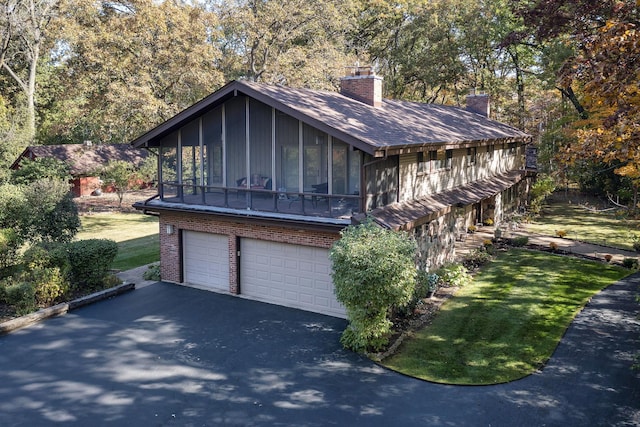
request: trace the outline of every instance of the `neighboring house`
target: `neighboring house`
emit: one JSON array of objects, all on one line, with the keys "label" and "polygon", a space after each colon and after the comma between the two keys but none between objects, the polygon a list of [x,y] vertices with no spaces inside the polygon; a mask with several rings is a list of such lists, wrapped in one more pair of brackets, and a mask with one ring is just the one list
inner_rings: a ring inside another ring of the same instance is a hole
[{"label": "neighboring house", "polygon": [[75,197],[90,195],[95,190],[101,188],[102,182],[96,172],[109,162],[118,160],[127,162],[137,166],[141,165],[148,155],[146,150],[133,148],[128,144],[93,144],[89,142],[81,144],[73,144],[30,146],[25,149],[10,167],[12,170],[19,169],[22,162],[26,160],[33,160],[39,158],[53,158],[64,162],[69,166],[69,171],[72,176],[72,191]]},{"label": "neighboring house", "polygon": [[334,297],[328,250],[346,226],[363,220],[368,214],[383,227],[411,232],[419,242],[422,267],[436,266],[454,257],[456,240],[472,225],[490,217],[499,223],[507,212],[519,206],[527,191],[524,154],[531,137],[510,126],[488,119],[488,96],[471,97],[480,113],[449,106],[382,99],[382,79],[365,69],[358,69],[341,81],[341,93],[289,88],[235,80],[132,142],[135,148],[145,147],[159,155],[159,196],[133,206],[160,219],[161,279],[229,293],[272,303],[343,317],[346,313]]}]

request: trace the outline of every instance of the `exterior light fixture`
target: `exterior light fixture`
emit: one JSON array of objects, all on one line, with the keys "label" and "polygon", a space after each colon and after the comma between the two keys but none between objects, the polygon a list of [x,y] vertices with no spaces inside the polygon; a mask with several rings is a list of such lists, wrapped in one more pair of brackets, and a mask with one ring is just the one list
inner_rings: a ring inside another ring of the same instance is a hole
[{"label": "exterior light fixture", "polygon": [[168,235],[172,235],[174,232],[174,225],[170,224],[167,224],[166,227],[166,234]]}]

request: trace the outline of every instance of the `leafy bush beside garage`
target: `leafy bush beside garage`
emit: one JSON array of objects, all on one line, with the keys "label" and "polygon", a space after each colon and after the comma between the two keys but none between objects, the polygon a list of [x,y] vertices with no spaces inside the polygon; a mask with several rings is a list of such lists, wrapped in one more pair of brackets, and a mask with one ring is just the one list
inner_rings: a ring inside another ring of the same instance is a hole
[{"label": "leafy bush beside garage", "polygon": [[416,282],[415,252],[417,248],[415,240],[406,233],[396,232],[378,227],[373,221],[369,220],[359,225],[346,227],[341,233],[342,238],[335,243],[329,252],[333,267],[332,275],[337,299],[346,307],[349,323],[341,338],[341,342],[345,347],[358,352],[371,351],[378,351],[388,343],[392,323],[388,318],[388,314],[392,309],[402,307],[409,303],[413,295]]}]

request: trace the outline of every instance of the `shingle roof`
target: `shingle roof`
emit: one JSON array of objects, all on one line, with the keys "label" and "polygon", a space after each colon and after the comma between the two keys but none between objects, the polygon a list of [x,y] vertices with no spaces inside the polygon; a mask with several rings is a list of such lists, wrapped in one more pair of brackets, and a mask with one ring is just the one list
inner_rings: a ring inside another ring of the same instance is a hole
[{"label": "shingle roof", "polygon": [[460,108],[451,106],[384,99],[379,109],[347,97],[339,93],[304,89],[297,89],[246,82],[241,83],[307,116],[354,137],[376,148],[386,148],[439,143],[454,143],[502,139],[527,138],[528,135],[508,125],[495,121],[476,113]]},{"label": "shingle roof", "polygon": [[487,141],[528,140],[528,135],[512,127],[459,107],[392,100],[383,100],[382,106],[377,108],[347,97],[337,92],[321,91],[263,84],[246,81],[233,81],[217,91],[132,142],[133,146],[140,147],[176,129],[203,112],[215,107],[238,93],[252,97],[371,154],[381,150],[433,144],[454,144]]},{"label": "shingle roof", "polygon": [[54,158],[66,162],[70,169],[70,173],[75,176],[82,175],[91,174],[101,167],[105,165],[110,161],[117,160],[125,161],[133,164],[139,166],[148,155],[147,151],[131,147],[129,144],[95,144],[90,146],[83,144],[65,144],[61,145],[52,145],[28,146],[13,164],[10,169],[17,169],[23,158]]}]

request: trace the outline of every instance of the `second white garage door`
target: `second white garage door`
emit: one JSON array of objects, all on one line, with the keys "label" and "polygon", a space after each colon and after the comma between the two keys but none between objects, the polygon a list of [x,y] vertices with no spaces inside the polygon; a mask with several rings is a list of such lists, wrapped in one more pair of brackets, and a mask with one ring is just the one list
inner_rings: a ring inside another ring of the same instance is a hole
[{"label": "second white garage door", "polygon": [[331,276],[331,265],[328,255],[328,249],[250,239],[243,239],[241,243],[240,280],[240,290],[241,294],[258,300],[344,318],[346,316],[344,308],[335,298]]},{"label": "second white garage door", "polygon": [[190,231],[183,231],[183,242],[184,282],[206,288],[229,292],[229,260],[228,237],[224,235],[220,235]]}]

